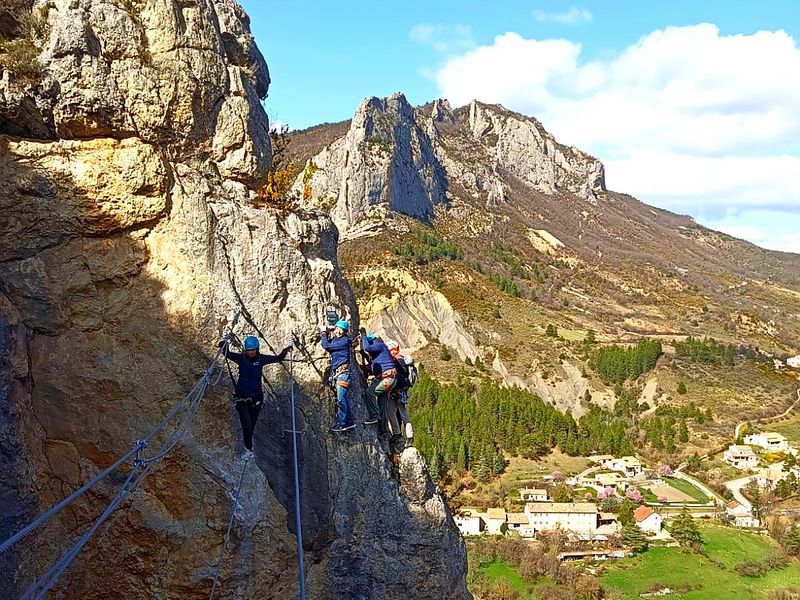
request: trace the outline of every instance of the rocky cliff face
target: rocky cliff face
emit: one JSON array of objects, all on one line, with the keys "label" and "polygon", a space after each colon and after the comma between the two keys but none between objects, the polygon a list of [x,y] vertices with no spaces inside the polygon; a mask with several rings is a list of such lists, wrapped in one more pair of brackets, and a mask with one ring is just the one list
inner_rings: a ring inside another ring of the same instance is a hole
[{"label": "rocky cliff face", "polygon": [[[201,373],[232,311],[244,305],[275,351],[296,331],[301,339],[292,387],[287,366],[271,366],[267,402],[256,432],[256,466],[248,472],[238,506],[230,501],[243,464],[236,460],[238,429],[222,383],[208,394],[188,435],[97,534],[56,586],[61,598],[206,598],[231,509],[238,515],[223,570],[220,598],[281,598],[297,594],[293,508],[289,398],[293,388],[299,406],[301,491],[309,598],[466,598],[464,550],[447,508],[429,481],[424,464],[412,449],[403,455],[399,482],[395,481],[370,429],[362,428],[343,438],[327,433],[334,409],[319,373],[325,359],[314,338],[325,304],[335,300],[357,321],[352,293],[337,267],[337,232],[326,214],[255,209],[251,201],[270,164],[268,121],[260,105],[270,83],[266,65],[249,32],[247,16],[233,0],[142,1],[50,0],[34,3],[32,14],[41,21],[39,77],[30,84],[5,71],[0,84],[0,290],[1,538],[5,538],[124,453],[174,405]],[[121,481],[114,475],[2,557],[1,596],[15,597],[77,538],[111,498]],[[242,321],[235,331],[243,336],[254,329]],[[431,198],[440,188],[430,179]]]},{"label": "rocky cliff face", "polygon": [[296,183],[298,192],[308,186],[307,200],[311,206],[328,208],[333,219],[342,234],[346,237],[351,227],[366,217],[371,216],[381,219],[387,208],[425,221],[433,216],[434,207],[444,201],[447,186],[444,171],[438,160],[429,133],[418,119],[416,112],[401,93],[383,99],[371,97],[364,100],[359,107],[345,136],[324,149],[310,161]]}]

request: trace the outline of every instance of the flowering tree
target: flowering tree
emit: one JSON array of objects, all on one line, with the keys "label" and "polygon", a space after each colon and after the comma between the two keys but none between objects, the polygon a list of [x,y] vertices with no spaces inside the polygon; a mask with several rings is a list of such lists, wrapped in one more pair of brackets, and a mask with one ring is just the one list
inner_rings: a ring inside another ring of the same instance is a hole
[{"label": "flowering tree", "polygon": [[663,477],[664,476],[672,476],[673,474],[673,469],[667,464],[661,464],[658,468],[658,474]]},{"label": "flowering tree", "polygon": [[644,498],[642,494],[638,488],[632,487],[628,487],[625,493],[625,497],[635,502],[639,503],[643,502]]},{"label": "flowering tree", "polygon": [[563,479],[563,475],[561,471],[555,470],[557,471],[553,471],[551,476],[554,481],[560,481]]},{"label": "flowering tree", "polygon": [[668,498],[664,495],[660,495],[657,499],[659,503],[665,504],[668,502]]},{"label": "flowering tree", "polygon": [[608,498],[615,496],[615,492],[614,488],[610,486],[606,486],[605,488],[598,493],[598,499],[602,500]]}]

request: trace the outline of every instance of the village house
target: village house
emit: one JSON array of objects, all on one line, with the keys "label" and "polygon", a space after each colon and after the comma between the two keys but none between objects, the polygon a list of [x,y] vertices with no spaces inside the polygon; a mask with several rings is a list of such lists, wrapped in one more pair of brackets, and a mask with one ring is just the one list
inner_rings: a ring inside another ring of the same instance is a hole
[{"label": "village house", "polygon": [[485,519],[486,523],[486,532],[491,535],[500,535],[504,533],[504,526],[506,522],[506,512],[504,508],[488,508]]},{"label": "village house", "polygon": [[484,529],[484,523],[480,516],[474,516],[468,511],[454,515],[454,520],[462,536],[469,536],[480,535]]},{"label": "village house", "polygon": [[525,513],[528,518],[528,528],[536,532],[558,528],[579,532],[593,531],[597,529],[599,520],[597,505],[593,503],[549,503],[530,503],[525,505]]},{"label": "village house", "polygon": [[755,518],[748,509],[736,501],[731,501],[726,506],[726,514],[731,520],[734,526],[739,527],[751,528],[758,527],[759,525],[758,519]]},{"label": "village house", "polygon": [[757,464],[757,457],[749,446],[733,444],[723,453],[723,460],[738,469],[743,470],[754,468]]},{"label": "village house", "polygon": [[621,472],[628,477],[635,477],[642,473],[642,466],[640,461],[636,458],[632,456],[623,456],[609,461],[606,466],[610,469]]},{"label": "village house", "polygon": [[646,533],[652,534],[656,534],[660,532],[662,528],[662,517],[652,509],[646,506],[640,506],[634,511],[633,515],[637,526]]},{"label": "village house", "polygon": [[627,478],[617,471],[609,473],[599,473],[595,475],[592,482],[587,484],[599,492],[605,488],[610,487],[618,491],[624,491],[625,487],[627,487]]},{"label": "village house", "polygon": [[601,466],[607,466],[610,462],[614,460],[613,455],[607,454],[603,454],[601,455],[592,455],[588,456],[588,460],[593,464]]},{"label": "village house", "polygon": [[545,502],[549,500],[548,492],[547,489],[533,488],[523,488],[519,490],[520,498],[525,502]]},{"label": "village house", "polygon": [[787,359],[786,362],[787,366],[798,369],[800,369],[800,355],[798,355]]},{"label": "village house", "polygon": [[787,451],[789,448],[789,443],[786,437],[776,432],[760,432],[762,433],[752,434],[744,437],[744,444],[759,446],[770,452],[776,452]]},{"label": "village house", "polygon": [[506,519],[507,529],[508,532],[517,532],[521,534],[524,527],[526,530],[529,523],[528,515],[524,513],[507,513]]}]

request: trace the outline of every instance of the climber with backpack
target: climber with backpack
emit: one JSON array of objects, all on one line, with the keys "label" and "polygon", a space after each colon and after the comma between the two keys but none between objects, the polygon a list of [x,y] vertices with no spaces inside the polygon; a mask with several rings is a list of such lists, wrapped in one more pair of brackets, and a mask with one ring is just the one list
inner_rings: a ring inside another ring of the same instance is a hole
[{"label": "climber with backpack", "polygon": [[341,432],[355,427],[350,404],[347,397],[348,390],[350,383],[350,363],[351,341],[348,335],[348,323],[340,318],[333,326],[325,325],[320,327],[320,341],[322,346],[330,355],[331,362],[330,369],[330,381],[335,389],[338,410],[336,421],[329,431],[336,432]]},{"label": "climber with backpack", "polygon": [[405,447],[413,445],[413,429],[408,409],[408,392],[416,380],[417,376],[417,371],[412,357],[400,355],[400,345],[394,341],[387,341],[386,344],[393,359],[397,374],[395,386],[389,396],[389,421],[393,436],[390,439],[390,447],[398,448],[404,430],[406,438]]},{"label": "climber with backpack", "polygon": [[[243,441],[245,448],[242,458],[249,458],[253,456],[252,446],[253,434],[264,400],[262,384],[262,371],[264,366],[284,361],[290,349],[287,345],[278,355],[268,355],[259,353],[259,340],[253,336],[247,336],[244,341],[244,353],[226,352],[226,358],[238,366],[238,376],[235,385],[233,401],[241,422]],[[227,341],[223,340],[221,345]]]},{"label": "climber with backpack", "polygon": [[389,451],[388,442],[389,431],[388,426],[388,396],[396,381],[396,369],[391,354],[382,339],[373,333],[366,334],[362,333],[362,349],[369,355],[374,379],[368,388],[366,397],[369,416],[364,424],[378,423],[378,438],[384,451]]}]

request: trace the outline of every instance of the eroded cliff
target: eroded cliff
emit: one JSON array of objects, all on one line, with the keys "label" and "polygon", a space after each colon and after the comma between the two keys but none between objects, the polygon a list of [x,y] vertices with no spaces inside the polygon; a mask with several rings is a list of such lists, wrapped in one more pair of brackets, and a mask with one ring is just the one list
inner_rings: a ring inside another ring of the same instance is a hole
[{"label": "eroded cliff", "polygon": [[[26,7],[38,22],[39,74],[30,82],[4,71],[0,88],[0,333],[1,538],[6,537],[126,452],[134,439],[150,429],[189,388],[203,370],[233,310],[244,308],[277,351],[295,331],[302,342],[293,367],[300,418],[300,471],[309,598],[466,598],[464,549],[446,505],[431,484],[422,461],[413,449],[405,452],[396,482],[370,428],[361,428],[343,438],[328,434],[334,406],[319,374],[326,358],[314,340],[325,304],[334,300],[357,322],[354,298],[336,263],[337,232],[330,218],[319,212],[281,212],[253,207],[252,199],[270,164],[268,122],[260,103],[270,85],[266,63],[253,42],[247,17],[233,0],[49,0]],[[237,456],[238,425],[229,406],[223,382],[208,394],[188,435],[97,534],[55,588],[60,598],[206,598],[242,464]],[[297,592],[292,506],[289,367],[271,366],[267,402],[256,432],[256,468],[247,473],[218,597],[282,599]],[[119,484],[113,476],[3,556],[0,588],[9,598],[25,590],[100,512]],[[253,328],[242,319],[235,331],[250,334]],[[364,411],[355,388],[357,417]]]}]

